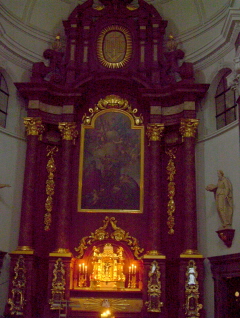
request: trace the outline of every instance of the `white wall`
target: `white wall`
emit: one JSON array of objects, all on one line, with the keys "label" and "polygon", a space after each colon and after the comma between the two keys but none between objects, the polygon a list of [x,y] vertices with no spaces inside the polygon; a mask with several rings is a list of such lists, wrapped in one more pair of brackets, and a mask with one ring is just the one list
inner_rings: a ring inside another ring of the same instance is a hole
[{"label": "white wall", "polygon": [[[0,188],[0,250],[6,252],[12,252],[17,248],[18,239],[21,207],[23,180],[25,161],[26,144],[24,132],[23,118],[26,114],[24,106],[24,102],[18,95],[14,83],[16,81],[20,81],[26,71],[8,61],[0,60],[0,70],[7,82],[9,93],[8,114],[7,119],[6,128],[0,127],[0,184],[9,184],[11,187]],[[0,314],[3,313],[7,298],[9,266],[9,257],[7,254],[4,259],[4,263],[0,277]]]},{"label": "white wall", "polygon": [[[215,94],[218,83],[226,68],[229,68],[234,71],[235,47],[224,56],[220,56],[218,61],[201,70],[201,78],[204,78],[206,82],[211,84],[208,92],[206,96],[201,102],[198,112],[198,117],[200,120],[198,140],[196,150],[196,162],[197,196],[198,228],[199,246],[199,250],[205,257],[205,302],[206,318],[214,317],[214,285],[208,257],[239,253],[240,234],[238,230],[240,223],[240,198],[239,194],[240,184],[240,171],[239,126],[238,120],[223,128],[216,131],[215,108]],[[215,205],[215,201],[213,193],[206,191],[205,188],[208,184],[216,184],[218,179],[217,174],[217,170],[223,170],[224,174],[231,181],[233,188],[234,209],[233,222],[233,227],[235,230],[235,236],[231,248],[228,248],[219,238],[216,232],[221,224]]]}]

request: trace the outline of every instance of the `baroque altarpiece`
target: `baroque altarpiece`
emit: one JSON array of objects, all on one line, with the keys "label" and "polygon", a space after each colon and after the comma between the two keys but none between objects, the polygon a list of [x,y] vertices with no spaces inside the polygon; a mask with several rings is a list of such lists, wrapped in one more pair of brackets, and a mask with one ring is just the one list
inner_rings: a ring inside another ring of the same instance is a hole
[{"label": "baroque altarpiece", "polygon": [[167,24],[153,6],[142,0],[103,0],[96,2],[89,0],[75,8],[63,25],[65,30],[65,36],[57,36],[53,46],[42,53],[46,62],[33,63],[31,81],[16,84],[21,95],[28,100],[28,117],[23,120],[26,128],[27,147],[20,230],[18,247],[11,254],[10,285],[6,313],[27,318],[38,317],[52,318],[57,316],[79,317],[204,317],[203,298],[203,257],[198,251],[197,240],[195,170],[195,144],[197,133],[196,104],[204,95],[209,86],[195,83],[192,64],[184,62],[184,54],[172,36],[166,38],[165,31]]}]

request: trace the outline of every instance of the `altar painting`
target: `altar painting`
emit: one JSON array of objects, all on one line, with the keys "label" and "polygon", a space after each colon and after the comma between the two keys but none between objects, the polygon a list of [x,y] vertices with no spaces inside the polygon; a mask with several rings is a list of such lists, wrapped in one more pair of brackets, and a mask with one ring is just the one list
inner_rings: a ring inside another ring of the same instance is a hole
[{"label": "altar painting", "polygon": [[142,212],[143,200],[143,126],[135,126],[131,115],[124,111],[114,109],[103,111],[96,115],[91,125],[82,125],[81,138],[80,170],[79,177],[79,212]]}]

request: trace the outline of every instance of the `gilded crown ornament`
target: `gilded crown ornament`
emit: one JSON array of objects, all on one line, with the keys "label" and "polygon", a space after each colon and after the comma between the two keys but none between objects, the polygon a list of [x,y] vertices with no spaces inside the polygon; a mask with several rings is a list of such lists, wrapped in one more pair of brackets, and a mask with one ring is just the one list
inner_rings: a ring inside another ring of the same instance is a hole
[{"label": "gilded crown ornament", "polygon": [[147,133],[146,131],[147,136],[149,139],[149,141],[161,141],[161,139],[163,134],[164,128],[164,124],[156,123],[149,123],[147,127]]},{"label": "gilded crown ornament", "polygon": [[190,119],[186,118],[188,119],[183,119],[181,120],[180,133],[181,133],[183,138],[187,137],[191,137],[195,138],[195,136],[197,131],[198,123],[199,125],[199,120],[197,119]]},{"label": "gilded crown ornament", "polygon": [[42,123],[42,119],[39,117],[28,117],[24,118],[24,123],[27,135],[38,136],[39,136],[40,141],[42,137],[42,133],[43,133],[45,129],[43,124]]},{"label": "gilded crown ornament", "polygon": [[59,123],[58,127],[61,133],[63,141],[64,140],[73,141],[74,144],[76,139],[78,135],[78,131],[76,129],[77,126],[76,123],[72,122],[61,122],[63,123]]}]

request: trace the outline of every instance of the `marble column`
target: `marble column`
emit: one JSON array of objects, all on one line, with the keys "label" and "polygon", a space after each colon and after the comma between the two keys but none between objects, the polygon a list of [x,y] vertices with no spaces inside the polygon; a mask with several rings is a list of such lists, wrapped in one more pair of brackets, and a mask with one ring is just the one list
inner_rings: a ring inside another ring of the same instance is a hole
[{"label": "marble column", "polygon": [[161,247],[160,244],[160,224],[161,202],[161,179],[159,176],[161,169],[161,139],[164,128],[164,124],[152,123],[147,125],[147,135],[149,140],[150,154],[150,173],[149,180],[150,178],[149,191],[149,222],[148,227],[149,231],[149,240],[150,244],[148,253],[155,255],[159,255]]},{"label": "marble column", "polygon": [[71,189],[70,185],[71,181],[71,159],[72,147],[78,134],[76,130],[76,124],[71,122],[61,122],[58,126],[62,136],[62,142],[61,165],[61,173],[60,186],[59,201],[58,212],[57,227],[56,248],[55,252],[65,254],[69,254],[69,241],[70,221],[70,217],[69,200]]},{"label": "marble column", "polygon": [[195,137],[198,125],[198,119],[182,119],[181,121],[180,132],[182,136],[184,144],[183,145],[184,148],[183,153],[184,158],[183,161],[183,169],[184,173],[183,178],[184,205],[182,210],[184,214],[184,226],[183,230],[184,234],[184,249],[183,254],[197,254],[197,225],[196,202],[196,190],[195,167]]},{"label": "marble column", "polygon": [[39,139],[41,139],[42,133],[44,129],[41,118],[37,117],[28,117],[24,119],[24,124],[26,129],[27,135],[27,146],[25,166],[25,170],[23,190],[22,200],[21,217],[20,229],[19,238],[19,245],[17,249],[19,251],[33,251],[33,219],[35,199],[36,176],[37,164],[37,150]]}]

